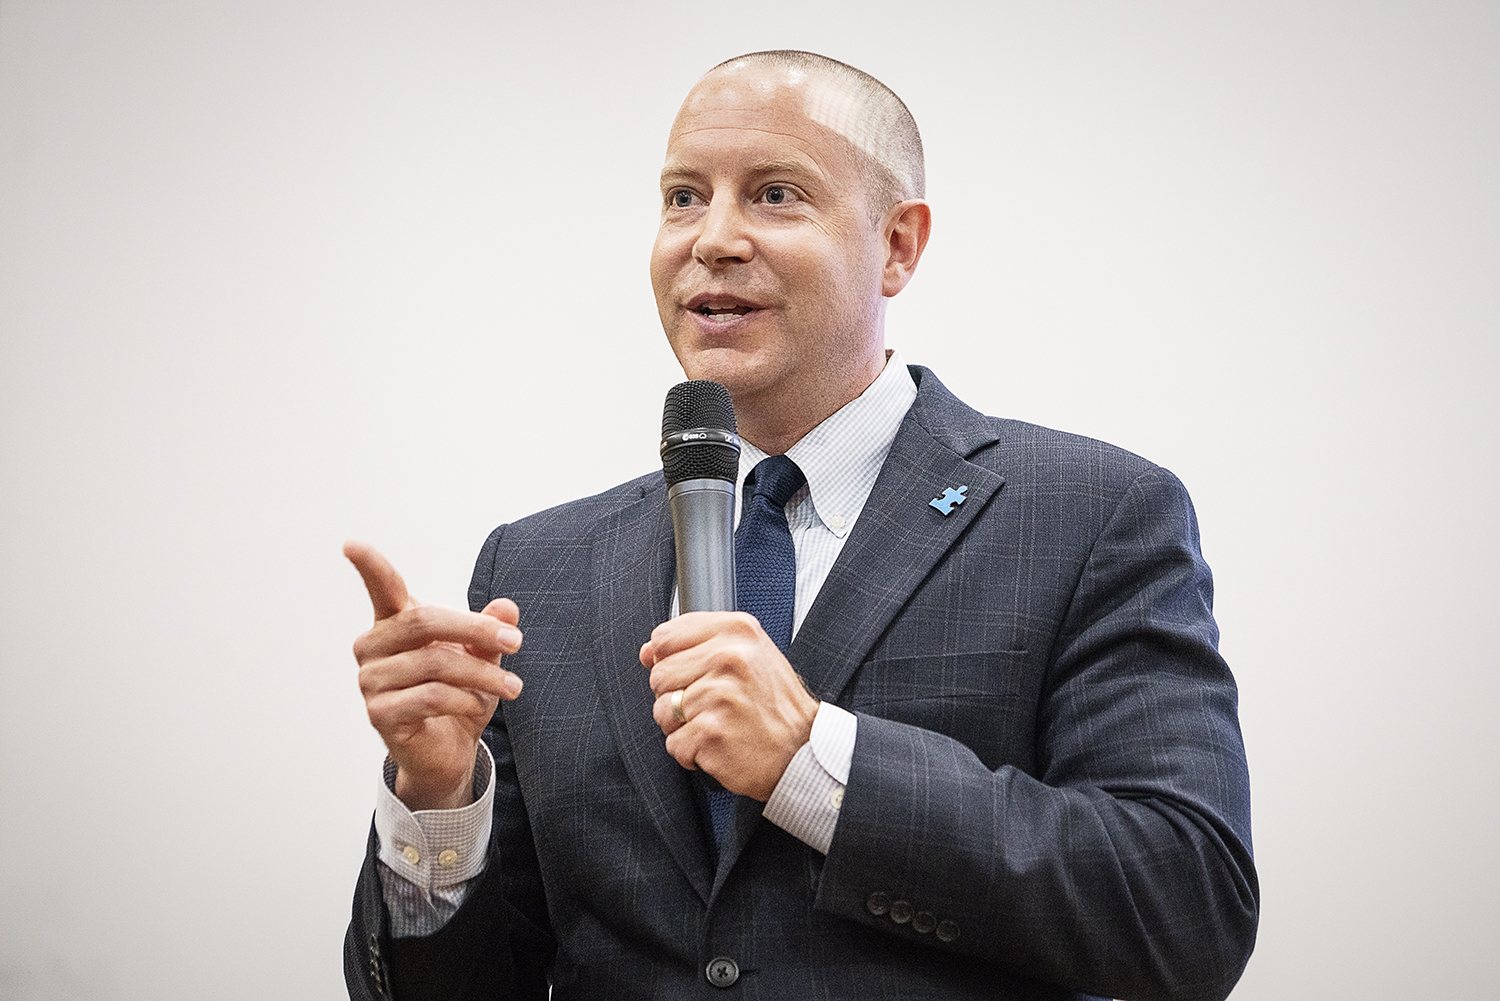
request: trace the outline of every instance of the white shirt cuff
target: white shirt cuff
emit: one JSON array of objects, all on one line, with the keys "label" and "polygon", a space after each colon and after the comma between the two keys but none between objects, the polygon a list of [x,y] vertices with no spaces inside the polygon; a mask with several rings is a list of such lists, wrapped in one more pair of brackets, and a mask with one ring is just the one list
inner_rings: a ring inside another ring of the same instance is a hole
[{"label": "white shirt cuff", "polygon": [[469,882],[484,871],[491,831],[494,792],[493,761],[487,746],[480,741],[475,763],[475,801],[463,809],[410,811],[392,792],[397,766],[387,757],[378,790],[374,822],[379,844],[380,879],[394,937],[431,934],[441,928],[463,902]]},{"label": "white shirt cuff", "polygon": [[837,822],[851,765],[858,719],[852,714],[828,702],[822,702],[815,718],[809,742],[799,749],[767,802],[762,814],[773,823],[822,853],[827,854]]},{"label": "white shirt cuff", "polygon": [[821,766],[842,785],[847,785],[856,738],[857,717],[852,713],[828,702],[821,702],[810,735],[810,742]]}]

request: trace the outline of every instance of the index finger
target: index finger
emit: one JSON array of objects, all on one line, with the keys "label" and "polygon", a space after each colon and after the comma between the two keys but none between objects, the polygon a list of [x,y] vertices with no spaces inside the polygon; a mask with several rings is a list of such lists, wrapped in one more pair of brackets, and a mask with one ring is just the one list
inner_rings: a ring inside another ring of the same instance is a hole
[{"label": "index finger", "polygon": [[[683,613],[658,625],[645,645],[654,660],[661,660],[675,653],[694,647],[722,634],[733,634],[750,637],[760,629],[758,623],[752,616],[742,612],[708,612],[696,611]],[[645,651],[643,647],[643,663],[645,663]]]},{"label": "index finger", "polygon": [[404,581],[389,561],[369,544],[354,540],[344,542],[343,553],[360,573],[372,603],[376,622],[386,619],[416,604],[407,591]]}]

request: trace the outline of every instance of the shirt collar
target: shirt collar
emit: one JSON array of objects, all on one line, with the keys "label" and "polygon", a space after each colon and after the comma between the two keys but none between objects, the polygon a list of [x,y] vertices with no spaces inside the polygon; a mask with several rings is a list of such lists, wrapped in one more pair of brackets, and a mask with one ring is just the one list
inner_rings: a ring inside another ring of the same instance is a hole
[{"label": "shirt collar", "polygon": [[[863,393],[811,430],[785,453],[804,471],[807,481],[806,495],[812,502],[814,512],[832,534],[841,538],[851,529],[867,499],[907,411],[917,396],[917,388],[899,353],[892,351],[882,372]],[[744,482],[749,473],[767,454],[749,442],[743,441],[735,496],[742,497]]]}]

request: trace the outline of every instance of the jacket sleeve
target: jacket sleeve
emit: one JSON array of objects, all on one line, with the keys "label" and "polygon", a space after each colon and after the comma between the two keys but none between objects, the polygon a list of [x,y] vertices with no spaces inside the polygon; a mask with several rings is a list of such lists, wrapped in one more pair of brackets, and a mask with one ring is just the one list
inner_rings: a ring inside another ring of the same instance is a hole
[{"label": "jacket sleeve", "polygon": [[1133,479],[1095,537],[1048,652],[1037,702],[1034,766],[990,768],[958,737],[861,713],[847,793],[819,885],[817,907],[894,935],[1011,966],[1040,979],[1111,998],[1192,1000],[1225,998],[1238,979],[1255,941],[1259,891],[1251,853],[1248,773],[1238,724],[1234,681],[1217,651],[1210,573],[1199,552],[1195,517],[1186,492],[1170,473],[1153,466]]},{"label": "jacket sleeve", "polygon": [[[482,735],[495,761],[495,802],[488,861],[484,873],[476,879],[462,905],[442,928],[430,936],[391,938],[378,875],[378,845],[373,828],[355,893],[352,920],[345,939],[345,981],[352,1001],[426,1001],[474,1001],[506,998],[545,1000],[548,995],[547,975],[556,947],[546,921],[540,870],[516,779],[514,758],[500,712]],[[471,607],[483,608],[503,528],[495,530],[481,550],[470,591]]]},{"label": "jacket sleeve", "polygon": [[502,731],[493,726],[485,731],[485,739],[496,759],[496,818],[485,872],[477,878],[462,906],[441,929],[430,936],[391,938],[376,867],[378,846],[372,829],[354,900],[352,921],[345,938],[345,978],[352,1001],[420,1000],[473,1001],[503,998],[544,999],[548,996],[547,973],[556,947],[545,924],[540,877],[514,780],[512,763]]}]

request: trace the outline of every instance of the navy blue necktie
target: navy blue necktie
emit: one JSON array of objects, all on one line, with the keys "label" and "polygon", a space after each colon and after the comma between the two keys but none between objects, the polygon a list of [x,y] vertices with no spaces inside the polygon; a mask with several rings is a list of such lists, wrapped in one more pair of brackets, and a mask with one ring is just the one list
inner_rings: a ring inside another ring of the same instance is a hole
[{"label": "navy blue necktie", "polygon": [[807,481],[796,463],[782,454],[766,458],[758,463],[745,482],[740,523],[735,534],[736,588],[739,609],[756,616],[762,627],[784,654],[791,642],[795,597],[796,561],[785,508],[788,501]]},{"label": "navy blue necktie", "polygon": [[[735,533],[736,589],[739,609],[756,617],[769,636],[784,654],[791,642],[795,602],[796,558],[785,509],[787,502],[806,482],[805,476],[793,460],[783,455],[769,457],[758,463],[745,481],[740,523]],[[722,848],[732,818],[734,795],[721,788],[706,790],[716,848]]]}]

